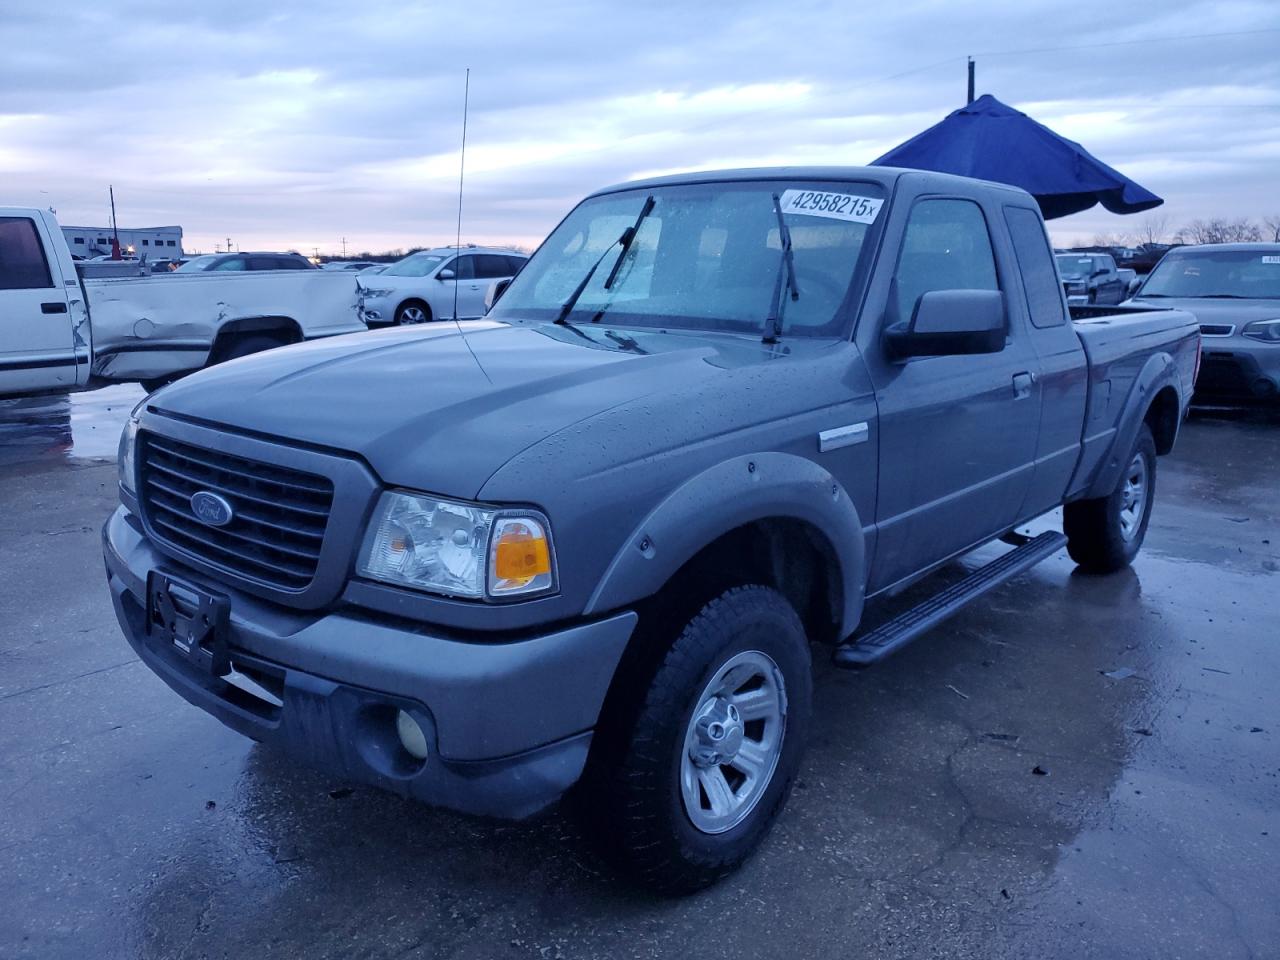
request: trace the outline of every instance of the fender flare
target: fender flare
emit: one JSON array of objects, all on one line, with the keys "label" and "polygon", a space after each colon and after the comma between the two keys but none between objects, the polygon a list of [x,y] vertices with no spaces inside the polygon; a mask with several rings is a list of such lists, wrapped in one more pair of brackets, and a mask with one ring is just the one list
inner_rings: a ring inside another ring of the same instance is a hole
[{"label": "fender flare", "polygon": [[790,454],[767,452],[739,456],[710,467],[673,490],[639,523],[617,552],[587,603],[585,614],[590,616],[631,604],[657,593],[676,572],[705,547],[731,531],[755,521],[784,518],[807,522],[825,537],[839,565],[838,580],[843,586],[843,608],[838,612],[843,637],[852,632],[861,616],[865,590],[866,550],[862,525],[855,507],[843,486],[824,468],[810,459]]},{"label": "fender flare", "polygon": [[1114,488],[1125,465],[1124,461],[1133,445],[1152,403],[1159,392],[1167,387],[1173,387],[1178,397],[1178,410],[1183,410],[1183,398],[1176,362],[1168,352],[1158,352],[1149,358],[1134,381],[1118,419],[1116,433],[1109,449],[1082,498],[1093,499],[1110,495]]}]

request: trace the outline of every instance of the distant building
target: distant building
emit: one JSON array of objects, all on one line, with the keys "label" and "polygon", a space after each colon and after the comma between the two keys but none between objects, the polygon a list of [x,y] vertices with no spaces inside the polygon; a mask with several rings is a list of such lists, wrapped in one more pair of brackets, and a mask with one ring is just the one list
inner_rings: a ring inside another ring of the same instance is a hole
[{"label": "distant building", "polygon": [[[162,226],[153,228],[118,229],[121,254],[143,257],[144,253],[149,261],[183,257],[182,236],[183,232],[181,226]],[[92,227],[63,225],[62,230],[73,255],[85,259],[110,254],[113,232],[110,227]]]}]

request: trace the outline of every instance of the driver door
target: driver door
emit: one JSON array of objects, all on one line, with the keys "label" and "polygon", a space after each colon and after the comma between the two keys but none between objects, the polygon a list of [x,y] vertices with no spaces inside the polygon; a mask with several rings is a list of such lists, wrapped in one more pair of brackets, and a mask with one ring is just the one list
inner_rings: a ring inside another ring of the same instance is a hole
[{"label": "driver door", "polygon": [[[459,256],[440,270],[453,270],[454,278],[440,281],[442,287],[440,303],[442,310],[436,312],[438,317],[453,319],[472,319],[483,316],[485,312],[484,299],[484,284],[476,275],[476,256],[468,254]],[[457,310],[456,318],[454,314],[455,289]]]},{"label": "driver door", "polygon": [[[881,323],[861,324],[859,340],[877,394],[879,425],[877,540],[868,593],[886,589],[943,560],[1004,532],[1016,521],[1033,474],[1040,410],[1037,360],[1020,311],[1012,309],[1016,284],[1002,282],[1000,274],[1014,268],[999,263],[991,231],[1000,225],[973,199],[927,196],[910,203]],[[910,318],[924,293],[935,290],[999,290],[1004,292],[1008,324],[1003,350],[990,354],[914,357],[899,361],[884,350],[883,327]]]}]

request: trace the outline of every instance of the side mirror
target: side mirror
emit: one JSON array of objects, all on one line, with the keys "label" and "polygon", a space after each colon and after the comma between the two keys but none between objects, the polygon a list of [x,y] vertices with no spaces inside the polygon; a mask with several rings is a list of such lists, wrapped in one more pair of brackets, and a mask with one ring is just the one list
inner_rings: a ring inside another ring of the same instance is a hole
[{"label": "side mirror", "polygon": [[512,278],[498,280],[491,284],[486,292],[485,301],[485,305],[486,313],[496,303],[510,285]]},{"label": "side mirror", "polygon": [[447,268],[439,271],[436,275],[436,279],[439,281],[455,280],[456,276],[456,272],[452,269]]},{"label": "side mirror", "polygon": [[912,357],[996,353],[1004,349],[1006,321],[1004,300],[1002,292],[985,290],[939,290],[925,293],[919,298],[910,321],[892,325],[885,330],[886,347],[891,355],[900,359]]}]

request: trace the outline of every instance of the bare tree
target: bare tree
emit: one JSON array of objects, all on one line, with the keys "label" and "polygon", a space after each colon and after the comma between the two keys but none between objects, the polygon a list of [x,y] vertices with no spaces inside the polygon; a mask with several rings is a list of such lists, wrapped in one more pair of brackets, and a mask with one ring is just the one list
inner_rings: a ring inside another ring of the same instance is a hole
[{"label": "bare tree", "polygon": [[1169,232],[1170,223],[1168,214],[1164,212],[1151,213],[1144,217],[1140,224],[1137,232],[1139,243],[1150,245],[1163,243]]},{"label": "bare tree", "polygon": [[1101,233],[1094,236],[1091,245],[1099,247],[1126,247],[1131,245],[1130,240],[1130,236],[1123,233],[1118,232],[1114,233]]},{"label": "bare tree", "polygon": [[1266,230],[1272,234],[1272,242],[1280,242],[1280,214],[1274,214],[1263,218],[1263,224]]},{"label": "bare tree", "polygon": [[1195,244],[1257,241],[1262,240],[1262,233],[1258,226],[1247,219],[1228,220],[1224,218],[1214,218],[1207,220],[1195,220],[1180,229],[1175,239],[1181,242]]}]

